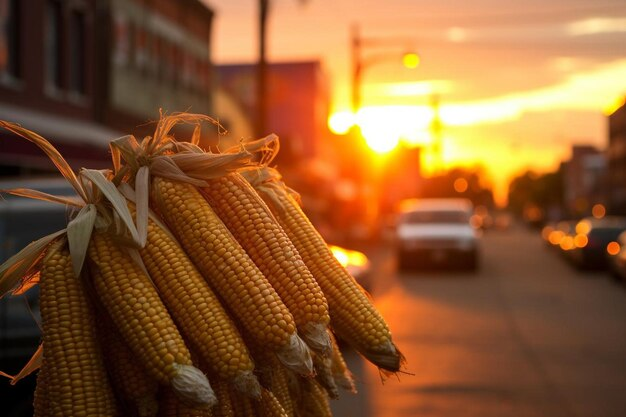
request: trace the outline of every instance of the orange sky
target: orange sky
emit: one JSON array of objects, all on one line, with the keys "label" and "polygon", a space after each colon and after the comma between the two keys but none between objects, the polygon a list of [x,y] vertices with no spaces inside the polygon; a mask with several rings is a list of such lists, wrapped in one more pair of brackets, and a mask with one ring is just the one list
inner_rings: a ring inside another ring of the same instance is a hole
[{"label": "orange sky", "polygon": [[[481,164],[489,171],[499,201],[503,202],[507,184],[511,177],[529,168],[541,171],[556,169],[560,161],[568,157],[571,143],[586,143],[605,148],[607,142],[605,109],[626,94],[626,5],[624,1],[540,0],[475,0],[471,2],[452,0],[445,2],[411,0],[369,1],[344,0],[322,1],[273,0],[270,18],[268,53],[271,60],[320,59],[330,80],[333,113],[350,110],[350,26],[357,22],[364,38],[403,38],[402,45],[363,49],[364,58],[382,55],[386,58],[366,68],[363,77],[363,112],[377,115],[398,139],[420,144],[429,143],[428,125],[432,112],[428,106],[432,92],[439,95],[442,123],[443,159],[446,166]],[[256,59],[256,2],[249,0],[214,0],[209,2],[216,12],[213,47],[215,63],[250,62]],[[420,67],[411,70],[401,66],[401,55],[409,47],[421,56]],[[380,131],[380,126],[368,126],[371,132]]]}]

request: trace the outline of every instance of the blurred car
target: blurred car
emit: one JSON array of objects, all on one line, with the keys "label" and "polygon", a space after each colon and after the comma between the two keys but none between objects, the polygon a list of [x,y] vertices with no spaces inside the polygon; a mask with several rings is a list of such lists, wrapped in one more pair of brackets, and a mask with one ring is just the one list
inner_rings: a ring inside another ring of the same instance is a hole
[{"label": "blurred car", "polygon": [[336,245],[329,245],[330,250],[342,266],[344,266],[363,288],[369,291],[371,290],[371,271],[370,261],[364,253],[354,250],[347,249]]},{"label": "blurred car", "polygon": [[619,235],[615,241],[611,242],[607,245],[608,260],[607,261],[609,270],[612,276],[618,280],[626,282],[626,230]]},{"label": "blurred car", "polygon": [[[0,264],[33,241],[67,227],[68,212],[65,206],[48,202],[19,197],[4,193],[0,195]],[[0,300],[0,370],[12,374],[17,373],[35,351],[40,341],[39,287],[35,286],[22,295],[16,296],[7,295]],[[32,375],[15,386],[9,387],[9,380],[4,378],[0,383],[0,396],[6,399],[3,415],[14,417],[21,416],[32,416],[32,398],[35,380]],[[76,196],[75,192],[64,179],[59,178],[45,179],[0,181],[0,190],[16,188],[31,188],[51,194],[65,196]]]},{"label": "blurred car", "polygon": [[405,202],[400,208],[396,226],[396,249],[399,269],[403,269],[418,265],[451,266],[461,266],[474,271],[478,267],[479,255],[479,236],[478,232],[471,222],[473,211],[472,203],[467,199],[449,199],[420,199]]},{"label": "blurred car", "polygon": [[589,217],[583,219],[576,224],[571,248],[569,250],[569,254],[570,258],[576,267],[583,269],[602,269],[608,267],[608,253],[620,234],[626,230],[626,217],[616,216],[607,216],[600,219]]},{"label": "blurred car", "polygon": [[575,225],[579,222],[575,220],[561,220],[561,221],[549,223],[543,228],[541,233],[543,238],[549,246],[559,250],[561,254],[567,257],[568,255],[568,251],[574,248]]}]

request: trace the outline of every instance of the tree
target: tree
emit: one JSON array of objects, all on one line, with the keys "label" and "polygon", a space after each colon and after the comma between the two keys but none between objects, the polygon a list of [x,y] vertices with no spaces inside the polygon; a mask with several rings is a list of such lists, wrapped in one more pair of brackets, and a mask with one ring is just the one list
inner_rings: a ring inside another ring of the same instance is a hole
[{"label": "tree", "polygon": [[546,217],[550,212],[555,211],[562,212],[564,204],[564,193],[562,171],[559,169],[558,171],[544,174],[538,174],[531,171],[527,171],[523,174],[513,179],[510,184],[508,193],[509,209],[518,216],[524,216],[526,210],[532,206],[538,208],[542,213],[542,217]]},{"label": "tree", "polygon": [[493,207],[494,203],[492,190],[485,182],[486,176],[482,167],[478,167],[471,169],[457,167],[436,176],[425,179],[419,191],[419,196],[423,198],[444,198],[459,197],[466,198],[472,201],[475,206],[482,205],[488,207]]}]

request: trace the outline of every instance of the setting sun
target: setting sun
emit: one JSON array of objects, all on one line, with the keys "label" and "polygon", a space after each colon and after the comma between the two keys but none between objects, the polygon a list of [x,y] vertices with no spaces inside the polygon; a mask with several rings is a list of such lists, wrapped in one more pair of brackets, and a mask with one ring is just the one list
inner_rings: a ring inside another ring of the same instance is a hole
[{"label": "setting sun", "polygon": [[364,134],[364,136],[366,143],[370,149],[377,153],[383,154],[392,151],[399,143],[399,137],[395,136],[384,128],[383,124],[380,126],[370,126]]},{"label": "setting sun", "polygon": [[331,131],[336,134],[346,134],[354,124],[354,117],[352,113],[348,111],[341,111],[343,112],[338,112],[331,115],[328,120],[328,125]]}]

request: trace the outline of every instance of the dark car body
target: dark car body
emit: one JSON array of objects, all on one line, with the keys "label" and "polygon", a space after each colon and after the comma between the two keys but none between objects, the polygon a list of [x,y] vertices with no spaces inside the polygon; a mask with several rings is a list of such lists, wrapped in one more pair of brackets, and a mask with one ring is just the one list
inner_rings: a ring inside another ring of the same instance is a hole
[{"label": "dark car body", "polygon": [[589,217],[583,219],[576,224],[576,233],[574,237],[574,246],[569,252],[569,257],[576,267],[583,269],[605,269],[608,265],[608,256],[607,247],[611,242],[615,242],[620,234],[626,230],[626,217],[616,216],[608,216],[600,219]]},{"label": "dark car body", "polygon": [[608,266],[610,271],[614,278],[623,282],[626,283],[626,231],[623,231],[618,237],[614,243],[610,251],[608,258]]}]

